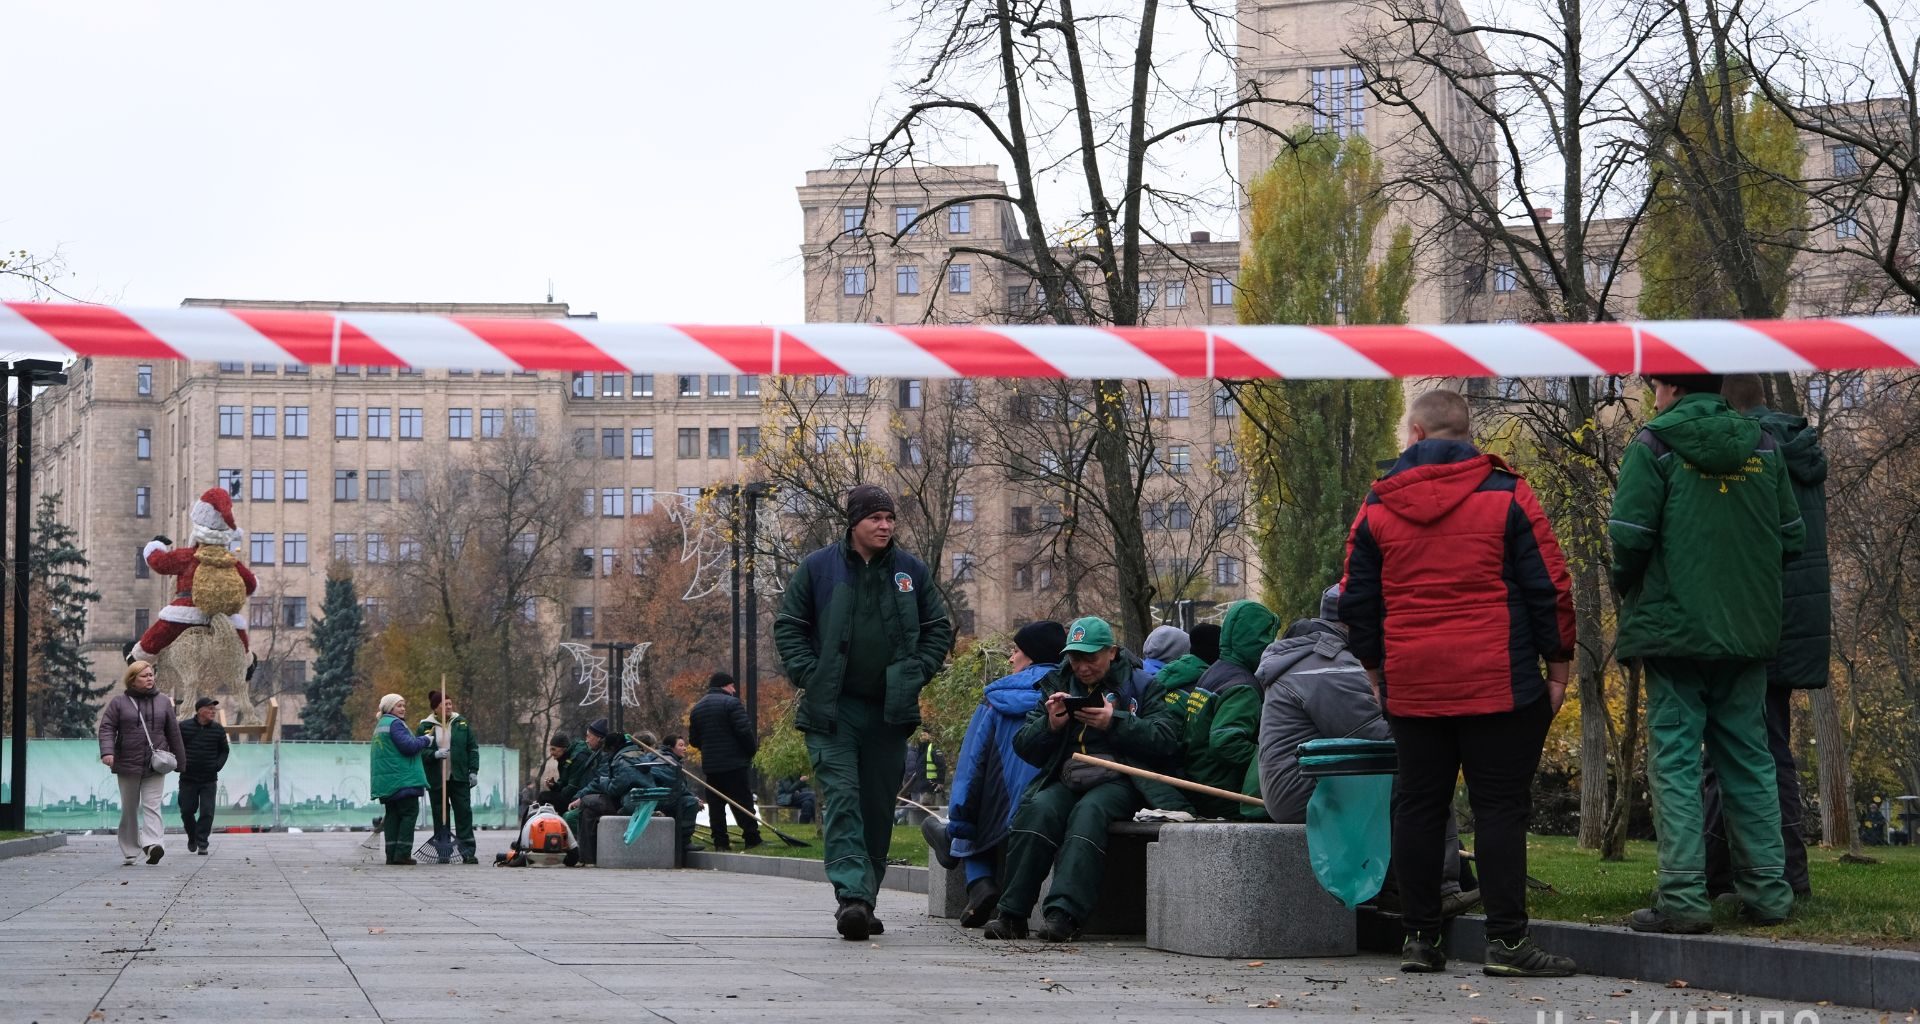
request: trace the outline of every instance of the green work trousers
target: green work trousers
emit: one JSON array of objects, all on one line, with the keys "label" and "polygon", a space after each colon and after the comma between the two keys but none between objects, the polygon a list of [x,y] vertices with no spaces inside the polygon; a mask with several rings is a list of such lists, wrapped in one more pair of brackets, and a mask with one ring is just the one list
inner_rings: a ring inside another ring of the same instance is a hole
[{"label": "green work trousers", "polygon": [[449,785],[444,811],[439,788],[432,785],[430,780],[428,798],[432,814],[435,839],[447,835],[447,809],[451,814],[456,830],[458,854],[464,858],[475,858],[477,853],[471,804],[471,788],[463,785]]},{"label": "green work trousers", "polygon": [[1128,818],[1144,804],[1131,781],[1106,781],[1078,795],[1061,782],[1053,782],[1024,799],[1015,815],[1007,843],[1002,895],[997,912],[1024,920],[1029,917],[1043,881],[1051,869],[1054,879],[1043,910],[1065,910],[1079,926],[1088,922],[1095,904],[1104,867],[1108,825]]},{"label": "green work trousers", "polygon": [[1792,905],[1792,893],[1784,877],[1784,854],[1773,760],[1768,747],[1764,710],[1767,683],[1764,661],[1649,658],[1645,659],[1651,792],[1656,825],[1659,867],[1655,907],[1673,919],[1688,922],[1709,920],[1711,911],[1706,884],[1705,824],[1701,796],[1702,744],[1720,782],[1736,891],[1752,912],[1762,917],[1785,917]]},{"label": "green work trousers", "polygon": [[409,797],[384,800],[383,830],[385,845],[385,862],[390,865],[400,863],[412,857],[414,832],[418,820],[420,797]]},{"label": "green work trousers", "polygon": [[837,723],[833,733],[805,733],[805,741],[822,811],[822,831],[826,873],[839,900],[857,900],[872,908],[885,871],[910,726],[885,724],[880,703],[845,697],[837,704]]}]

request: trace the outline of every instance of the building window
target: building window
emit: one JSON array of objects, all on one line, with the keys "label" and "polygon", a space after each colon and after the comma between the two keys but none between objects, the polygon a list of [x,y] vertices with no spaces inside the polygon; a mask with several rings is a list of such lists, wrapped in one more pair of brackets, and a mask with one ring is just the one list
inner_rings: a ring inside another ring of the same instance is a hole
[{"label": "building window", "polygon": [[1312,69],[1309,74],[1313,112],[1313,129],[1317,132],[1331,133],[1342,139],[1364,131],[1365,87],[1361,68],[1354,66]]},{"label": "building window", "polygon": [[281,601],[281,623],[284,627],[292,629],[303,629],[308,625],[307,610],[307,599],[303,596],[282,596]]},{"label": "building window", "polygon": [[392,496],[391,489],[391,471],[383,469],[368,470],[366,481],[365,496],[367,501],[390,501]]},{"label": "building window", "polygon": [[650,399],[654,397],[654,374],[633,374],[631,380],[631,398],[646,398]]},{"label": "building window", "polygon": [[864,234],[864,223],[866,212],[865,207],[841,207],[842,233],[851,236],[860,236]]},{"label": "building window", "polygon": [[397,499],[403,502],[412,502],[420,500],[424,493],[424,475],[422,470],[404,469],[399,471]]},{"label": "building window", "polygon": [[759,375],[740,375],[738,379],[738,392],[741,397],[758,397],[760,394]]},{"label": "building window", "polygon": [[219,436],[237,438],[243,436],[245,420],[244,407],[236,405],[221,405],[219,409]]},{"label": "building window", "polygon": [[620,459],[624,456],[623,429],[616,428],[602,428],[600,438],[600,457],[606,459]]},{"label": "building window", "polygon": [[900,462],[905,465],[918,466],[925,462],[923,445],[918,437],[901,437],[900,442]]},{"label": "building window", "polygon": [[925,386],[923,381],[919,379],[901,379],[899,383],[899,395],[898,399],[899,407],[905,409],[917,409],[923,407]]},{"label": "building window", "polygon": [[571,609],[569,626],[570,636],[575,639],[592,639],[594,635],[594,609],[590,607],[580,607],[576,606]]},{"label": "building window", "polygon": [[308,434],[308,407],[302,406],[290,406],[284,408],[283,413],[284,436],[288,438],[306,438]]},{"label": "building window", "polygon": [[518,436],[530,438],[536,436],[537,431],[536,420],[536,410],[529,408],[515,408],[513,412],[513,428]]},{"label": "building window", "polygon": [[1858,176],[1860,172],[1857,151],[1851,145],[1843,145],[1830,148],[1834,178],[1849,178]]},{"label": "building window", "polygon": [[713,397],[729,397],[732,391],[731,387],[732,381],[730,375],[722,374],[708,375],[708,396]]},{"label": "building window", "polygon": [[270,599],[261,599],[257,598],[249,601],[248,622],[249,628],[254,630],[269,629],[274,625],[274,602]]},{"label": "building window", "polygon": [[383,377],[392,375],[392,369],[386,366],[372,365],[366,366],[366,373],[368,377],[379,376]]},{"label": "building window", "polygon": [[678,428],[678,445],[677,454],[679,458],[685,459],[695,458],[699,456],[699,428]]},{"label": "building window", "polygon": [[308,557],[308,538],[306,533],[288,533],[283,535],[282,542],[282,563],[286,565],[303,565],[307,563]]},{"label": "building window", "polygon": [[275,555],[274,534],[270,533],[251,534],[249,544],[249,561],[253,566],[270,565],[274,563]]},{"label": "building window", "polygon": [[237,468],[224,468],[216,470],[217,485],[234,497],[238,497],[241,487],[243,471]]},{"label": "building window", "polygon": [[1859,232],[1859,225],[1855,211],[1850,209],[1839,213],[1835,222],[1835,234],[1837,239],[1844,240],[1857,239]]},{"label": "building window", "polygon": [[401,408],[399,412],[398,435],[400,439],[415,440],[423,439],[423,408]]},{"label": "building window", "polygon": [[1221,385],[1214,390],[1212,404],[1214,417],[1232,417],[1237,415],[1238,407],[1231,389],[1227,386]]},{"label": "building window", "polygon": [[455,408],[448,410],[448,430],[450,439],[471,439],[473,435],[473,410],[469,408]]},{"label": "building window", "polygon": [[971,205],[962,203],[948,207],[948,233],[953,234],[967,234],[971,232]]},{"label": "building window", "polygon": [[390,439],[392,435],[392,409],[388,407],[369,407],[366,411],[366,436],[370,439]]},{"label": "building window", "polygon": [[711,459],[724,459],[729,457],[730,453],[731,440],[729,428],[709,428],[707,434],[708,444],[707,457]]},{"label": "building window", "polygon": [[1186,303],[1186,296],[1187,288],[1185,279],[1169,280],[1164,283],[1164,297],[1163,304],[1167,307],[1184,307]]},{"label": "building window", "polygon": [[1167,456],[1166,471],[1171,474],[1178,475],[1190,474],[1192,466],[1191,445],[1187,444],[1171,444],[1167,450]]},{"label": "building window", "polygon": [[1223,475],[1232,475],[1238,472],[1239,468],[1237,458],[1237,454],[1232,443],[1228,442],[1215,442],[1214,447],[1214,455],[1215,471]]},{"label": "building window", "polygon": [[843,283],[843,295],[850,296],[863,296],[868,293],[867,274],[867,267],[844,267],[842,271]]},{"label": "building window", "polygon": [[398,542],[396,550],[397,560],[401,562],[417,562],[421,560],[424,552],[423,544],[417,538],[403,535]]},{"label": "building window", "polygon": [[345,564],[350,564],[355,561],[356,538],[354,534],[348,533],[336,533],[332,535],[331,554],[331,560]]},{"label": "building window", "polygon": [[602,517],[611,518],[620,518],[625,516],[626,492],[622,486],[612,488],[603,488],[600,492],[600,513]]},{"label": "building window", "polygon": [[971,465],[973,460],[974,445],[971,439],[963,437],[955,437],[949,440],[948,451],[949,464],[957,467]]},{"label": "building window", "polygon": [[953,502],[952,521],[963,523],[973,523],[976,518],[976,504],[974,496],[967,494],[959,494],[954,497]]},{"label": "building window", "polygon": [[632,458],[654,458],[654,429],[650,427],[644,428],[633,428],[630,433],[630,453]]},{"label": "building window", "polygon": [[961,552],[954,555],[952,561],[953,568],[952,575],[953,582],[960,583],[972,582],[974,575],[974,571],[976,564],[976,559],[971,553]]},{"label": "building window", "polygon": [[371,629],[379,629],[384,628],[388,621],[384,599],[373,597],[363,599],[363,622]]},{"label": "building window", "polygon": [[1138,305],[1140,310],[1144,312],[1156,308],[1158,300],[1158,283],[1150,280],[1141,280],[1138,285]]},{"label": "building window", "polygon": [[335,412],[335,438],[356,438],[359,434],[359,420],[360,410],[356,408],[336,407]]},{"label": "building window", "polygon": [[245,373],[246,364],[243,362],[223,362],[217,364],[219,372],[223,374],[230,373]]},{"label": "building window", "polygon": [[252,470],[250,476],[250,500],[257,502],[271,502],[275,500],[276,482],[276,473],[271,470]]},{"label": "building window", "polygon": [[901,265],[896,268],[896,289],[898,295],[917,295],[919,291],[919,268],[915,265]]},{"label": "building window", "polygon": [[275,436],[276,428],[277,408],[269,406],[265,407],[255,406],[251,410],[252,423],[251,428],[252,436],[258,438],[270,438]]},{"label": "building window", "polygon": [[626,374],[610,373],[603,373],[601,377],[601,389],[600,393],[602,398],[618,398],[623,397],[626,380]]},{"label": "building window", "polygon": [[1230,306],[1234,303],[1233,293],[1234,285],[1231,279],[1225,276],[1216,275],[1211,278],[1210,285],[1210,304],[1214,306]]},{"label": "building window", "polygon": [[1190,405],[1189,392],[1182,390],[1166,392],[1166,416],[1170,418],[1190,418]]},{"label": "building window", "polygon": [[630,495],[633,514],[637,516],[644,515],[650,515],[656,510],[656,498],[654,488],[633,488]]},{"label": "building window", "polygon": [[153,394],[154,384],[153,367],[149,364],[140,364],[136,370],[136,393],[141,396],[149,396]]},{"label": "building window", "polygon": [[273,363],[257,362],[252,365],[252,372],[256,374],[275,374],[278,370],[278,366]]},{"label": "building window", "polygon": [[136,551],[134,573],[135,579],[150,579],[151,572],[144,551]]},{"label": "building window", "polygon": [[503,436],[505,431],[506,413],[505,408],[483,408],[480,412],[480,437],[485,438],[498,438]]},{"label": "building window", "polygon": [[304,502],[308,500],[308,470],[285,470],[282,475],[283,497],[285,501],[294,502]]},{"label": "building window", "polygon": [[619,563],[619,551],[615,548],[600,548],[599,555],[600,576],[611,578],[617,570]]},{"label": "building window", "polygon": [[951,264],[948,270],[948,289],[951,294],[971,294],[971,264]]},{"label": "building window", "polygon": [[334,470],[334,501],[339,502],[358,501],[358,481],[357,470]]},{"label": "building window", "polygon": [[1494,268],[1494,292],[1499,293],[1509,293],[1517,290],[1517,274],[1513,265],[1507,264],[1497,264]]},{"label": "building window", "polygon": [[151,488],[144,486],[134,488],[134,515],[138,518],[147,518],[151,516]]},{"label": "building window", "polygon": [[592,399],[594,395],[594,389],[595,373],[577,371],[572,374],[571,383],[571,396],[580,399]]},{"label": "building window", "polygon": [[136,459],[141,460],[150,460],[152,456],[152,433],[150,428],[136,428]]},{"label": "building window", "polygon": [[1193,518],[1191,506],[1187,501],[1173,501],[1168,506],[1166,516],[1166,525],[1169,530],[1191,530],[1193,526]]},{"label": "building window", "polygon": [[919,234],[919,225],[915,222],[919,215],[920,211],[918,206],[894,206],[895,234]]},{"label": "building window", "polygon": [[701,379],[699,375],[678,375],[678,394],[680,398],[698,398],[701,394]]},{"label": "building window", "polygon": [[383,534],[379,533],[367,533],[365,539],[365,559],[368,564],[384,564],[389,560],[390,554],[387,542]]},{"label": "building window", "polygon": [[1214,504],[1214,529],[1219,530],[1227,530],[1232,529],[1238,525],[1240,513],[1238,504],[1230,500],[1216,500]]},{"label": "building window", "polygon": [[737,429],[737,452],[742,457],[751,457],[757,455],[760,450],[760,427],[742,427]]},{"label": "building window", "polygon": [[828,425],[816,427],[814,433],[814,449],[816,453],[825,453],[838,442],[838,427]]}]

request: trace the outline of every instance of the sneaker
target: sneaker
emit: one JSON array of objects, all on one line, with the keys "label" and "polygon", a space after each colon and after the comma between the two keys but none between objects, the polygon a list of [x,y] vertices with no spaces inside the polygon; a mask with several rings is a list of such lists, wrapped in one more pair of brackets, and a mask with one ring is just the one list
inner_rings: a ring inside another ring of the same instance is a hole
[{"label": "sneaker", "polygon": [[1443,920],[1457,917],[1469,912],[1481,904],[1481,891],[1477,889],[1451,892],[1443,895],[1441,901],[1441,915]]},{"label": "sneaker", "polygon": [[1438,973],[1445,970],[1447,958],[1442,948],[1442,940],[1437,937],[1431,940],[1415,935],[1408,935],[1404,941],[1401,956],[1401,970],[1406,973]]},{"label": "sneaker", "polygon": [[1530,937],[1523,937],[1514,943],[1496,939],[1488,943],[1483,964],[1483,972],[1488,975],[1502,977],[1566,977],[1576,973],[1577,968],[1572,958],[1549,953],[1534,943]]},{"label": "sneaker", "polygon": [[1672,917],[1655,908],[1643,908],[1631,914],[1626,924],[1633,930],[1638,932],[1668,934],[1706,934],[1714,930],[1710,920],[1687,921]]},{"label": "sneaker", "polygon": [[976,880],[967,887],[968,901],[960,919],[962,927],[969,928],[980,927],[988,922],[1001,895],[1001,890],[995,879],[989,877]]},{"label": "sneaker", "polygon": [[147,863],[151,865],[159,863],[165,854],[164,847],[159,844],[154,844],[145,849],[147,857]]},{"label": "sneaker", "polygon": [[1036,937],[1047,942],[1067,942],[1076,937],[1080,930],[1071,915],[1061,910],[1054,909],[1045,912],[1042,926]]},{"label": "sneaker", "polygon": [[999,916],[987,923],[983,931],[983,938],[990,940],[1025,940],[1028,936],[1028,927],[1026,919],[1002,912]]},{"label": "sneaker", "polygon": [[844,900],[840,905],[836,913],[836,928],[842,938],[849,941],[864,941],[870,936],[872,920],[870,907],[858,900]]},{"label": "sneaker", "polygon": [[932,855],[942,868],[951,870],[959,866],[960,861],[950,853],[951,841],[945,820],[929,815],[921,822],[921,831]]}]

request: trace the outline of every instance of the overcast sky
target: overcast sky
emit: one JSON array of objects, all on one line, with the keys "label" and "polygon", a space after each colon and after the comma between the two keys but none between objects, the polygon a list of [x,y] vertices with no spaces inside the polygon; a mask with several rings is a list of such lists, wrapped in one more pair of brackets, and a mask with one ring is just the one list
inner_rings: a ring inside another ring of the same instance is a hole
[{"label": "overcast sky", "polygon": [[798,184],[846,138],[862,135],[887,89],[903,28],[884,0],[728,0],[724,3],[614,2],[255,2],[8,0],[0,17],[0,60],[10,91],[0,170],[0,250],[61,251],[71,273],[61,284],[82,299],[167,307],[188,296],[337,300],[542,301],[550,277],[558,300],[619,320],[764,322],[800,319]]}]

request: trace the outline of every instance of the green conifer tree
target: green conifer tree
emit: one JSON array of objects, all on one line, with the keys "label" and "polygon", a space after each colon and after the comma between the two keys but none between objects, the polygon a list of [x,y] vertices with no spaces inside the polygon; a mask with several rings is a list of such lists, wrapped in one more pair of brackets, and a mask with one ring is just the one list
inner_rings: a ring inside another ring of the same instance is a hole
[{"label": "green conifer tree", "polygon": [[335,562],[329,569],[322,609],[312,628],[312,643],[317,652],[315,671],[306,689],[306,702],[302,719],[302,738],[322,740],[346,740],[354,737],[345,705],[358,682],[357,662],[362,639],[363,616],[350,570]]},{"label": "green conifer tree", "polygon": [[35,512],[29,562],[29,585],[32,596],[29,636],[29,716],[39,737],[77,738],[92,735],[95,725],[94,702],[107,693],[113,681],[96,687],[82,647],[89,607],[102,596],[91,588],[86,553],[75,544],[76,532],[60,519],[60,494],[42,495]]}]

